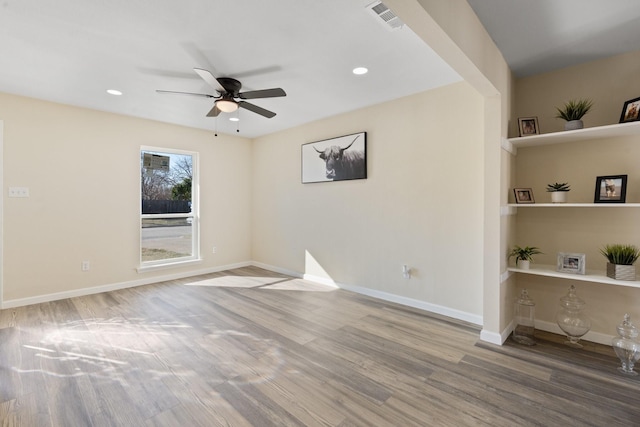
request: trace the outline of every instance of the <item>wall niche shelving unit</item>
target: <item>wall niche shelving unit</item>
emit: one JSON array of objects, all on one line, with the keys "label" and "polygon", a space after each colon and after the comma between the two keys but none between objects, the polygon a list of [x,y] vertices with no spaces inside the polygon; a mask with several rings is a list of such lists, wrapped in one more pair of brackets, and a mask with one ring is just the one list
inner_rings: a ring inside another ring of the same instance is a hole
[{"label": "wall niche shelving unit", "polygon": [[[640,122],[630,122],[576,130],[512,138],[508,139],[509,144],[515,149],[519,148],[534,147],[600,139],[608,139],[632,136],[640,136]],[[554,265],[533,265],[528,271],[514,267],[508,267],[507,271],[524,274],[572,280],[600,283],[611,285],[640,288],[640,281],[627,281],[615,280],[607,277],[604,271],[589,270],[583,275],[558,272]],[[515,213],[520,209],[534,210],[543,209],[617,209],[640,209],[640,202],[627,203],[544,203],[522,204],[511,203],[507,205],[510,211]],[[517,150],[513,151],[517,156]]]}]

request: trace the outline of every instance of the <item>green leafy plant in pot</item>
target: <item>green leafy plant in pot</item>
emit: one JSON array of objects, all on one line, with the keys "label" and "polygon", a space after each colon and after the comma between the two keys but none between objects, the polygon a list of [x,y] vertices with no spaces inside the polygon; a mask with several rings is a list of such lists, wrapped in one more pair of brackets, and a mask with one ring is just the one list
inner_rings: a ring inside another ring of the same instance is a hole
[{"label": "green leafy plant in pot", "polygon": [[557,183],[552,184],[548,184],[546,191],[551,193],[551,197],[552,203],[567,203],[567,194],[570,190],[570,185],[567,183]]},{"label": "green leafy plant in pot", "polygon": [[526,246],[523,248],[516,245],[509,254],[509,259],[515,256],[516,266],[523,269],[529,269],[530,264],[533,260],[533,255],[542,254],[537,247],[532,247]]},{"label": "green leafy plant in pot", "polygon": [[609,244],[604,246],[600,251],[608,260],[607,267],[607,276],[617,280],[625,280],[634,281],[636,277],[636,270],[634,264],[640,256],[640,249],[634,245],[613,244]]},{"label": "green leafy plant in pot", "polygon": [[565,130],[583,129],[584,125],[581,119],[593,106],[593,101],[589,99],[568,100],[562,107],[556,107],[557,113],[556,118],[564,119],[567,123],[565,123]]}]

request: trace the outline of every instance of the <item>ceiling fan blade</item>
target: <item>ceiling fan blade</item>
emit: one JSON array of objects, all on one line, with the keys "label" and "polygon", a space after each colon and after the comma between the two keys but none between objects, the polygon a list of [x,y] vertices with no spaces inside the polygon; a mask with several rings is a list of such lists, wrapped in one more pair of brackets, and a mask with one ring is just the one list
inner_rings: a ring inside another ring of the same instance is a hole
[{"label": "ceiling fan blade", "polygon": [[222,111],[217,108],[217,105],[213,105],[215,106],[208,112],[207,117],[217,117],[221,112]]},{"label": "ceiling fan blade", "polygon": [[277,114],[271,111],[270,111],[258,106],[244,101],[239,101],[241,102],[238,102],[239,107],[243,108],[263,116],[267,118],[271,118],[275,116]]},{"label": "ceiling fan blade", "polygon": [[211,98],[217,98],[217,96],[212,95],[208,94],[196,93],[187,92],[175,91],[160,90],[156,90],[157,93],[170,94],[188,95],[193,96],[197,96]]},{"label": "ceiling fan blade", "polygon": [[194,68],[194,71],[208,84],[219,92],[222,93],[226,92],[226,90],[214,76],[207,70],[202,69],[198,68]]},{"label": "ceiling fan blade", "polygon": [[269,98],[274,97],[282,97],[287,95],[284,90],[280,88],[271,88],[273,89],[258,90],[239,93],[239,98],[244,99]]}]

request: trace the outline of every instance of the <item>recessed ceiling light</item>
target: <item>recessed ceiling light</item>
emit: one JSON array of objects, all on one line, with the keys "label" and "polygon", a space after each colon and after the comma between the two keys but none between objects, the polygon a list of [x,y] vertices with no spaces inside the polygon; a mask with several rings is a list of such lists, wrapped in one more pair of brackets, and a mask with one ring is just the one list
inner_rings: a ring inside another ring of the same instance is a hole
[{"label": "recessed ceiling light", "polygon": [[110,90],[105,91],[109,94],[113,95],[118,96],[122,95],[122,92],[118,90],[112,89],[108,89]]},{"label": "recessed ceiling light", "polygon": [[228,120],[236,122],[240,120],[238,117],[232,117]]},{"label": "recessed ceiling light", "polygon": [[367,73],[368,71],[368,69],[364,67],[356,67],[358,68],[354,68],[352,72],[357,75],[363,75]]}]

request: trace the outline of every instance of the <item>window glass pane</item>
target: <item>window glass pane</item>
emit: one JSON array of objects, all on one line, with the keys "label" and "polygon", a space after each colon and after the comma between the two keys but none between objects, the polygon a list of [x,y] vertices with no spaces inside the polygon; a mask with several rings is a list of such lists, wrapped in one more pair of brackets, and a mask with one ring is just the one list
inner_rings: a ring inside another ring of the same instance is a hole
[{"label": "window glass pane", "polygon": [[141,151],[141,192],[143,205],[142,210],[143,214],[181,213],[190,212],[192,197],[193,162],[191,155]]},{"label": "window glass pane", "polygon": [[188,257],[197,258],[197,239],[193,236],[197,231],[193,196],[192,194],[194,186],[193,156],[184,152],[158,151],[142,150],[140,158],[141,164],[141,263],[151,263]]},{"label": "window glass pane", "polygon": [[142,239],[141,252],[142,262],[156,261],[159,260],[193,256],[192,243],[192,218],[164,218],[142,219]]}]

